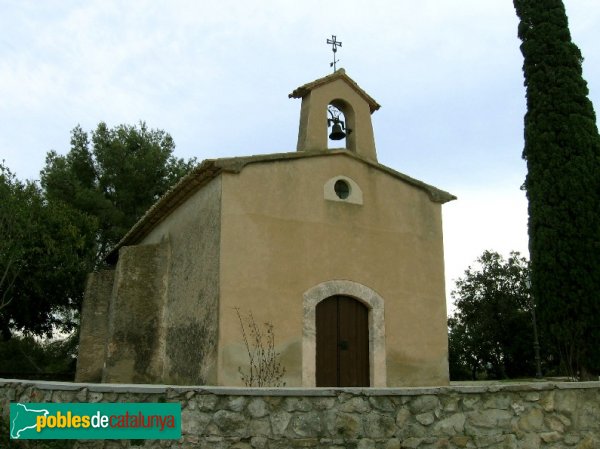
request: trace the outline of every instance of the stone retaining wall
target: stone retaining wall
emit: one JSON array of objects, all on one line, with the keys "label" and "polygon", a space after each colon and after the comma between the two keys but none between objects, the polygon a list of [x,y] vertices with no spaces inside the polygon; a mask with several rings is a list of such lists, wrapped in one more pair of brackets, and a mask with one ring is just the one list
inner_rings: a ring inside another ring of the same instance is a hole
[{"label": "stone retaining wall", "polygon": [[0,410],[5,421],[9,413],[8,402],[152,402],[177,401],[182,404],[182,438],[178,441],[100,441],[78,442],[76,448],[112,448],[135,447],[154,448],[285,449],[291,448],[354,449],[452,449],[456,448],[525,449],[600,449],[600,382],[578,383],[537,383],[427,388],[379,389],[241,389],[235,388],[35,382],[0,379]]}]

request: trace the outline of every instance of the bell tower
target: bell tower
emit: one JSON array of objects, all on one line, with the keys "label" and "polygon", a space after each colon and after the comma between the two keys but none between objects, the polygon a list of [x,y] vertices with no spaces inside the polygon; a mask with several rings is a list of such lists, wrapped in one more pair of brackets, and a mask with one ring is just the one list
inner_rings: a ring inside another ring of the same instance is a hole
[{"label": "bell tower", "polygon": [[[377,162],[377,158],[371,117],[372,113],[380,108],[380,105],[340,68],[332,74],[316,80],[299,87],[289,94],[289,98],[302,98],[297,151],[328,151],[328,144],[329,126],[332,127],[331,137],[336,139],[346,138],[346,150],[350,151],[365,159]],[[336,110],[344,114],[345,122],[336,115]]]}]

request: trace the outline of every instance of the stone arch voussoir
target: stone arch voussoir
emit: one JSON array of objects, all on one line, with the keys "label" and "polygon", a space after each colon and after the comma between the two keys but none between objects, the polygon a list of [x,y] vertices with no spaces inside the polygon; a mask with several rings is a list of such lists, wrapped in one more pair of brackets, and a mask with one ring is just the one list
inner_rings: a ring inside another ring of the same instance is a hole
[{"label": "stone arch voussoir", "polygon": [[327,298],[337,295],[349,296],[359,301],[367,306],[369,310],[369,347],[370,369],[370,386],[375,387],[386,387],[385,323],[384,318],[384,299],[374,290],[362,284],[353,281],[343,280],[331,280],[319,284],[306,291],[303,295],[303,306],[304,316],[303,320],[302,361],[302,381],[303,387],[316,387],[316,308],[317,304]]}]

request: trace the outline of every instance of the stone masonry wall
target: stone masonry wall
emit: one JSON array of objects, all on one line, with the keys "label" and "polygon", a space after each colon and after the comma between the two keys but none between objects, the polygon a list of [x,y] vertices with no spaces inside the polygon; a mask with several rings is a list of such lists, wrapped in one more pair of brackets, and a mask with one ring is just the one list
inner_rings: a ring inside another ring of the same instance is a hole
[{"label": "stone masonry wall", "polygon": [[109,325],[108,316],[115,275],[115,270],[102,270],[97,272],[90,273],[88,276],[81,316],[82,325],[80,329],[79,352],[77,361],[76,382],[101,382],[104,362],[104,357]]},{"label": "stone masonry wall", "polygon": [[131,447],[160,448],[272,449],[305,448],[340,449],[443,449],[466,448],[515,449],[600,449],[600,382],[578,383],[539,383],[427,388],[379,389],[246,389],[240,388],[61,383],[57,382],[36,383],[0,379],[0,410],[3,420],[7,421],[10,402],[152,402],[177,401],[182,404],[182,438],[178,441],[92,441],[75,443],[78,448],[118,448]]}]

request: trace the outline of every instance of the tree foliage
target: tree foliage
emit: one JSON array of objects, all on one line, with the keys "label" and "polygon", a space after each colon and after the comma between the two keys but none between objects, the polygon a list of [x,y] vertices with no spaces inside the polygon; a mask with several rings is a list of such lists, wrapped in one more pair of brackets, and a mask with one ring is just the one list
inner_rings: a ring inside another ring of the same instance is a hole
[{"label": "tree foliage", "polygon": [[0,165],[0,330],[2,339],[7,340],[15,330],[28,331],[35,334],[51,334],[54,327],[70,330],[73,323],[71,316],[81,299],[83,282],[86,274],[92,267],[89,255],[95,244],[92,237],[95,227],[95,220],[59,202],[48,203],[36,182],[20,182],[5,165]]},{"label": "tree foliage", "polygon": [[77,348],[79,337],[79,332],[75,332],[62,339],[42,341],[30,336],[16,336],[7,341],[0,342],[0,360],[6,361],[10,360],[10,363],[5,363],[0,366],[0,377],[9,378],[48,380],[65,380],[72,381],[75,375]]},{"label": "tree foliage", "polygon": [[529,274],[528,261],[517,252],[512,252],[506,260],[497,252],[485,251],[477,260],[477,265],[466,270],[464,276],[456,281],[456,288],[452,293],[456,310],[455,315],[449,319],[449,355],[451,378],[455,380],[474,378],[483,373],[490,378],[500,378],[526,376],[534,373],[533,355],[532,304],[527,282]]},{"label": "tree foliage", "polygon": [[121,125],[110,129],[103,122],[89,135],[78,126],[72,130],[70,151],[64,156],[52,151],[47,155],[46,164],[41,174],[41,188],[36,182],[21,182],[4,166],[0,164],[0,330],[3,340],[9,339],[16,330],[39,335],[49,335],[58,327],[68,331],[76,325],[76,316],[81,304],[87,273],[101,265],[104,257],[126,232],[161,195],[182,176],[188,172],[195,160],[184,161],[173,156],[174,142],[165,131],[149,129],[143,122],[136,126]]},{"label": "tree foliage", "polygon": [[[78,340],[78,333],[74,333],[66,339],[42,342],[29,336],[17,336],[7,341],[0,341],[0,377],[9,378],[45,380],[72,381],[75,375],[76,351]],[[10,423],[8,409],[2,410],[0,406],[0,448],[25,449],[68,449],[73,447],[76,440],[16,440],[10,438]]]},{"label": "tree foliage", "polygon": [[513,0],[520,21],[518,35],[522,41],[521,50],[524,57],[523,67],[527,97],[527,112],[525,118],[525,145],[523,154],[528,170],[525,185],[529,202],[529,230],[533,293],[538,304],[541,324],[559,352],[564,366],[570,374],[600,371],[600,258],[600,142],[593,105],[588,98],[588,88],[582,76],[582,54],[571,40],[565,8],[561,0]]},{"label": "tree foliage", "polygon": [[120,125],[111,129],[104,123],[100,123],[90,136],[79,125],[71,131],[71,150],[64,156],[52,151],[46,157],[46,165],[41,174],[42,185],[49,200],[65,202],[75,209],[94,217],[98,221],[97,238],[97,256],[100,261],[155,201],[195,165],[196,159],[185,161],[172,156],[175,145],[170,135],[161,130],[150,129],[142,122],[137,126]]}]

